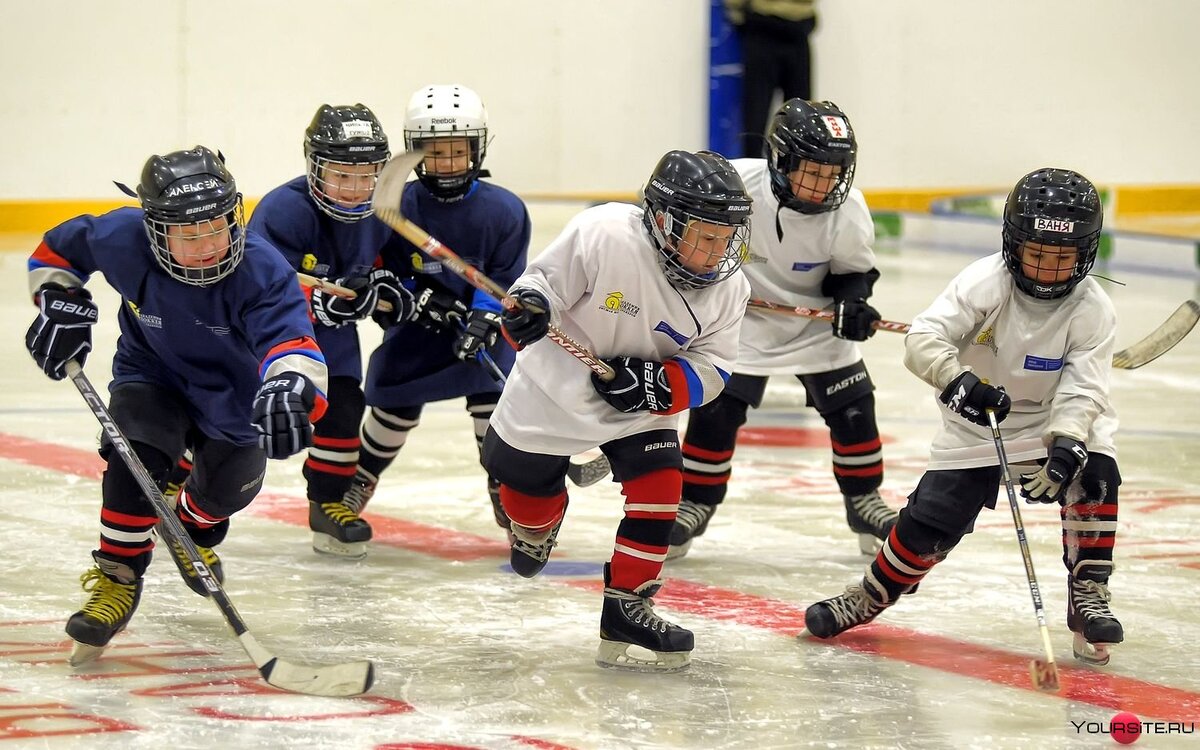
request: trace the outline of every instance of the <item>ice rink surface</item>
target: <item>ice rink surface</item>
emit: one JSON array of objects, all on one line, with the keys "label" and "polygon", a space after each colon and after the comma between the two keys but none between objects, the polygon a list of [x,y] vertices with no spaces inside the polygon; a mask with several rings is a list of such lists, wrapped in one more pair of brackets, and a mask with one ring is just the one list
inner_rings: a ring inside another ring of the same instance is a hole
[{"label": "ice rink surface", "polygon": [[[1163,726],[1135,747],[1200,747],[1198,735],[1169,732],[1168,722],[1200,721],[1196,600],[1200,567],[1200,333],[1142,370],[1114,371],[1112,397],[1120,415],[1121,511],[1111,605],[1127,632],[1108,667],[1090,668],[1072,659],[1057,507],[1022,506],[1064,685],[1057,695],[1033,691],[1025,668],[1042,650],[1010,514],[1004,498],[920,588],[871,624],[828,643],[797,640],[805,607],[858,579],[868,559],[859,555],[832,476],[827,432],[794,380],[776,378],[738,445],[729,498],[685,559],[668,564],[658,606],[664,615],[696,632],[691,670],[666,676],[616,672],[594,666],[601,598],[600,569],[610,552],[623,501],[610,481],[572,492],[572,503],[551,563],[541,577],[526,581],[507,570],[507,543],[494,523],[464,401],[431,404],[366,512],[376,531],[369,556],[359,563],[319,556],[311,550],[299,457],[271,464],[265,489],[221,546],[227,589],[259,641],[286,659],[327,663],[367,657],[377,663],[377,685],[361,699],[324,699],[278,693],[260,680],[214,606],[188,590],[163,552],[150,569],[138,614],[99,662],[75,671],[66,664],[65,620],[84,601],[77,577],[89,567],[98,532],[100,462],[95,453],[98,426],[73,387],[44,378],[23,348],[23,334],[34,314],[25,291],[25,259],[39,238],[8,236],[1,239],[0,309],[9,332],[0,342],[0,697],[0,750],[8,748],[479,748],[1092,748],[1116,746],[1104,730],[1121,709]],[[881,332],[864,345],[885,445],[885,498],[898,508],[922,471],[938,417],[931,390],[902,368],[902,336]],[[910,321],[972,257],[905,247],[881,247],[875,305],[888,319]],[[1196,279],[1123,273],[1107,271],[1128,286],[1106,285],[1120,315],[1118,349],[1140,340],[1196,291]],[[96,278],[101,317],[87,371],[105,393],[116,332],[116,296]],[[533,206],[536,253],[579,207]]]}]

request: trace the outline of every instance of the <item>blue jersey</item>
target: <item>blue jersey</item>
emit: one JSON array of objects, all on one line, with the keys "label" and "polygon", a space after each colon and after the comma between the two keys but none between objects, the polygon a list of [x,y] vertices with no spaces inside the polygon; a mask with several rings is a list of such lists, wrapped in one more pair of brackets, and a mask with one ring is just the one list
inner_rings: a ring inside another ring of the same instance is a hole
[{"label": "blue jersey", "polygon": [[207,436],[241,445],[255,445],[256,434],[251,425],[253,399],[262,381],[285,371],[299,372],[313,381],[319,392],[314,417],[319,418],[325,407],[326,374],[323,356],[314,341],[307,305],[292,270],[275,249],[254,232],[247,233],[244,257],[229,276],[205,288],[174,280],[157,262],[146,234],[141,208],[121,208],[103,215],[76,217],[48,231],[28,263],[32,289],[50,281],[69,286],[82,286],[98,270],[123,299],[118,314],[120,333],[114,358],[112,387],[129,382],[151,382],[180,393],[196,426]]},{"label": "blue jersey", "polygon": [[[302,175],[270,191],[254,209],[249,225],[251,230],[261,233],[279,250],[294,269],[322,278],[334,280],[359,273],[373,266],[381,248],[392,234],[391,229],[371,216],[354,223],[339,222],[319,209],[310,196],[307,179]],[[315,323],[316,340],[327,359],[330,376],[347,376],[362,381],[362,358],[356,325],[330,327]]]},{"label": "blue jersey", "polygon": [[[531,233],[531,222],[523,201],[509,191],[493,184],[477,181],[465,198],[450,203],[437,200],[420,182],[410,182],[403,192],[402,213],[506,290],[524,272]],[[371,355],[366,387],[367,403],[386,408],[411,406],[478,393],[500,391],[500,387],[478,362],[457,360],[451,349],[457,335],[449,332],[435,331],[411,323],[389,329],[380,347]],[[413,275],[417,287],[425,285],[444,288],[459,297],[469,307],[500,311],[499,304],[397,234],[382,251],[384,267],[405,278]],[[502,337],[489,351],[503,372],[509,373],[516,354]]]}]

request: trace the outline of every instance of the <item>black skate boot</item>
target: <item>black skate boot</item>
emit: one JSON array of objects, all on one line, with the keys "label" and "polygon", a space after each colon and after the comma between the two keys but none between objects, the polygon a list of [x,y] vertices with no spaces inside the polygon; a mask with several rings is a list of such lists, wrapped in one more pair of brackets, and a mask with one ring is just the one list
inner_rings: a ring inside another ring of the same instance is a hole
[{"label": "black skate boot", "polygon": [[82,609],[71,616],[66,625],[65,631],[75,642],[68,661],[74,667],[96,659],[115,635],[125,628],[136,610],[142,590],[142,580],[124,563],[108,559],[94,553],[95,565],[80,577],[83,589],[91,594]]},{"label": "black skate boot", "polygon": [[668,552],[666,556],[667,560],[677,559],[686,555],[694,538],[703,535],[711,518],[715,513],[717,506],[698,503],[684,498],[680,504],[676,518],[670,534]]},{"label": "black skate boot", "polygon": [[898,520],[898,513],[887,506],[877,491],[872,491],[866,494],[855,496],[843,495],[847,521],[851,530],[859,535],[860,552],[865,555],[875,555]]},{"label": "black skate boot", "polygon": [[378,483],[378,478],[359,467],[353,477],[351,486],[341,501],[325,502],[310,501],[309,525],[313,533],[313,550],[319,553],[350,559],[363,559],[367,553],[367,542],[372,538],[373,532],[369,523],[359,515],[373,495]]},{"label": "black skate boot", "polygon": [[1123,627],[1108,607],[1111,597],[1107,583],[1114,564],[1110,561],[1081,561],[1075,567],[1073,574],[1068,576],[1068,627],[1074,634],[1073,652],[1076,658],[1087,663],[1100,666],[1107,664],[1110,659],[1109,646],[1123,642]]},{"label": "black skate boot", "polygon": [[489,476],[487,482],[488,493],[492,504],[495,522],[499,526],[506,531],[510,531],[511,521],[502,507],[500,496],[500,482],[494,479]]},{"label": "black skate boot", "polygon": [[800,633],[801,638],[806,634],[823,639],[831,638],[842,633],[851,628],[870,622],[890,605],[880,601],[863,585],[849,585],[845,592],[838,596],[809,605],[805,613],[805,630]]},{"label": "black skate boot", "polygon": [[[170,544],[171,553],[175,557],[178,570],[189,588],[199,595],[206,597],[211,596],[203,582],[197,574],[193,564],[180,546],[175,544]],[[222,562],[214,549],[196,544],[196,548],[200,555],[201,561],[219,583],[224,584],[225,579]]]},{"label": "black skate boot", "polygon": [[548,531],[534,531],[510,521],[510,541],[511,547],[510,564],[514,571],[525,578],[532,578],[539,574],[547,563],[553,547],[557,544],[556,539],[565,517],[566,508],[564,505],[563,517]]},{"label": "black skate boot", "polygon": [[654,613],[652,597],[661,588],[662,580],[651,580],[630,591],[610,587],[610,567],[606,562],[604,572],[605,588],[600,630],[601,641],[595,661],[599,666],[639,671],[674,672],[687,668],[690,663],[690,654],[694,647],[694,637],[691,631],[663,620]]}]

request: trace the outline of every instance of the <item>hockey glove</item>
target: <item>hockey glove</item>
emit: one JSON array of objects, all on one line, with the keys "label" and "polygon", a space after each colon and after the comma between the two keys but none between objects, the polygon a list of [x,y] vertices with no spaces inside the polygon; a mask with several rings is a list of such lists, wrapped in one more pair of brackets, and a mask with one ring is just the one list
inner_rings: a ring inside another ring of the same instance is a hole
[{"label": "hockey glove", "polygon": [[612,381],[605,382],[594,372],[591,377],[592,384],[601,397],[617,410],[626,413],[641,411],[667,412],[672,406],[672,393],[663,364],[659,362],[643,360],[639,358],[622,356],[603,360],[617,373]]},{"label": "hockey glove", "polygon": [[425,287],[418,292],[415,298],[415,321],[423,327],[436,331],[461,331],[460,324],[467,315],[468,309],[464,302],[448,291],[431,287]]},{"label": "hockey glove", "polygon": [[538,307],[544,312],[535,312],[527,307],[515,308],[511,310],[506,309],[501,315],[506,338],[518,349],[536,342],[545,336],[549,329],[551,318],[549,302],[542,293],[531,289],[516,289],[511,294],[523,305],[530,305]]},{"label": "hockey glove", "polygon": [[1045,464],[1037,472],[1021,475],[1021,495],[1030,503],[1051,503],[1062,502],[1067,488],[1074,479],[1078,477],[1088,460],[1087,448],[1084,443],[1065,436],[1056,436],[1051,444]]},{"label": "hockey glove", "polygon": [[254,399],[252,422],[255,430],[258,434],[258,445],[272,459],[284,459],[312,445],[313,429],[309,415],[315,405],[316,390],[312,382],[304,376],[294,372],[284,372],[261,385]]},{"label": "hockey glove", "polygon": [[367,317],[373,313],[379,298],[377,289],[371,284],[367,275],[357,275],[338,279],[333,283],[354,291],[357,295],[353,300],[337,296],[318,287],[313,290],[311,296],[311,311],[316,322],[327,327],[340,327]]},{"label": "hockey glove", "polygon": [[473,308],[467,314],[465,321],[465,328],[459,333],[453,347],[454,354],[458,359],[463,360],[473,357],[477,352],[495,345],[501,329],[501,316],[496,312],[479,308]]},{"label": "hockey glove", "polygon": [[863,299],[856,300],[840,300],[835,304],[833,324],[833,335],[839,338],[855,341],[864,341],[875,334],[875,329],[871,326],[875,322],[881,320],[881,314]]},{"label": "hockey glove", "polygon": [[374,269],[369,277],[369,285],[375,290],[379,302],[387,302],[392,309],[384,311],[377,303],[371,314],[372,318],[380,327],[385,329],[415,318],[416,302],[411,291],[404,287],[398,277],[392,272],[381,269]]},{"label": "hockey glove", "polygon": [[48,283],[41,286],[34,297],[40,312],[26,333],[26,346],[40,368],[52,379],[61,381],[66,375],[65,366],[68,361],[75,360],[82,367],[91,348],[91,327],[97,322],[98,310],[92,299],[90,292],[81,287],[66,288],[56,283]]},{"label": "hockey glove", "polygon": [[952,381],[940,395],[940,399],[950,410],[955,412],[968,421],[981,426],[989,426],[986,409],[994,410],[997,423],[1003,422],[1011,408],[1011,400],[1001,387],[995,387],[984,383],[970,371],[964,371]]}]

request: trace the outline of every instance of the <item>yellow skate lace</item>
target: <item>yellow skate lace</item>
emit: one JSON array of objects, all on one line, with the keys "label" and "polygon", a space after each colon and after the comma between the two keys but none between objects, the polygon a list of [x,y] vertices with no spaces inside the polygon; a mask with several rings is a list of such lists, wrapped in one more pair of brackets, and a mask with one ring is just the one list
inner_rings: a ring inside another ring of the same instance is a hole
[{"label": "yellow skate lace", "polygon": [[345,526],[355,522],[361,520],[358,514],[341,501],[335,501],[320,504],[322,512],[339,526]]},{"label": "yellow skate lace", "polygon": [[94,567],[81,575],[80,579],[83,589],[92,594],[81,610],[86,616],[113,626],[128,614],[133,605],[136,588],[135,584],[122,584],[114,581],[103,574],[98,567]]}]

